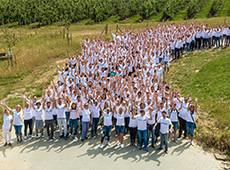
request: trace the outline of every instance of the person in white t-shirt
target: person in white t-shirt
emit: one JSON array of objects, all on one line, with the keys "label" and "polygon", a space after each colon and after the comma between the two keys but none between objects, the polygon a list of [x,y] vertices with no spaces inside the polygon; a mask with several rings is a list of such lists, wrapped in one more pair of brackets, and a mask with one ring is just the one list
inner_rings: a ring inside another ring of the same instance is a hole
[{"label": "person in white t-shirt", "polygon": [[149,116],[145,114],[145,110],[144,109],[140,110],[140,114],[139,114],[136,116],[132,115],[132,119],[137,119],[138,134],[139,142],[139,148],[141,151],[142,147],[142,137],[144,140],[144,147],[147,152],[148,152],[147,143],[148,145],[147,136],[147,122],[148,120],[152,120],[152,114],[153,108],[150,108],[149,113],[150,111],[150,118]]},{"label": "person in white t-shirt", "polygon": [[[54,103],[51,104],[51,100],[47,101],[46,99],[43,99],[43,109],[45,113],[45,124],[47,131],[47,136],[48,134],[47,140],[51,139],[55,140],[56,138],[54,136],[54,128],[53,115]],[[49,128],[51,128],[51,132],[50,134]]]},{"label": "person in white t-shirt", "polygon": [[[77,137],[77,131],[78,119],[80,119],[78,111],[80,109],[78,108],[76,103],[72,103],[71,105],[70,112],[70,120],[69,118],[70,126],[70,135],[71,133],[70,139],[72,139],[73,135],[75,140]],[[73,132],[73,126],[74,128],[74,135]]]},{"label": "person in white t-shirt", "polygon": [[[10,114],[8,110],[4,110],[3,103],[1,102],[2,111],[3,115],[3,123],[2,128],[4,136],[5,142],[5,144],[3,145],[4,147],[8,144],[6,143],[9,142],[9,146],[13,147],[12,146],[11,141],[11,134],[13,122],[13,118]],[[9,140],[7,141],[7,135],[8,133]]]},{"label": "person in white t-shirt", "polygon": [[[173,103],[172,104],[170,111],[170,119],[173,125],[174,133],[174,142],[178,143],[177,142],[176,133],[178,129],[178,116],[179,112],[176,107],[177,105],[175,102]],[[169,140],[171,133],[169,130],[168,140]]]},{"label": "person in white t-shirt", "polygon": [[192,142],[191,143],[191,145],[194,146],[193,140],[195,125],[195,118],[197,111],[197,103],[198,99],[196,97],[195,102],[195,107],[192,105],[190,105],[191,101],[192,100],[189,100],[188,111],[186,117],[186,123],[188,138],[189,138],[186,143]]},{"label": "person in white t-shirt", "polygon": [[122,106],[118,108],[118,110],[117,112],[116,105],[115,103],[114,105],[114,109],[113,109],[115,113],[117,120],[116,122],[117,132],[118,141],[117,146],[121,146],[119,147],[124,148],[123,141],[123,137],[125,129],[125,122],[124,124],[125,118],[125,114],[127,110],[127,108],[125,105],[125,111]]},{"label": "person in white t-shirt", "polygon": [[36,131],[36,139],[38,139],[38,130],[42,131],[41,132],[41,137],[44,138],[43,132],[44,126],[43,116],[43,112],[42,112],[43,110],[41,106],[41,102],[39,101],[40,102],[36,102],[36,107],[32,105],[32,106],[35,111],[35,115],[36,125],[35,123]]},{"label": "person in white t-shirt", "polygon": [[[165,141],[165,153],[168,154],[168,132],[173,130],[172,129],[173,126],[170,119],[166,117],[166,111],[162,111],[162,117],[157,121],[159,122],[156,122],[153,128],[154,130],[157,124],[160,124],[160,140],[161,138],[160,147],[156,150],[162,150],[163,148],[163,141]],[[169,130],[169,126],[171,125],[171,127]]]},{"label": "person in white t-shirt", "polygon": [[13,124],[15,129],[15,133],[17,138],[17,143],[23,143],[22,136],[22,127],[23,123],[22,118],[23,112],[22,114],[22,109],[20,105],[17,105],[15,110],[13,110],[6,105],[6,104],[2,102],[3,106],[5,106],[9,112],[13,112]]},{"label": "person in white t-shirt", "polygon": [[100,117],[100,109],[99,105],[100,105],[98,102],[98,100],[95,100],[94,103],[91,99],[90,101],[92,108],[92,112],[93,122],[91,131],[91,135],[92,139],[94,136],[94,132],[96,137],[98,136],[98,135],[97,131],[99,119]]},{"label": "person in white t-shirt", "polygon": [[31,100],[30,103],[28,102],[27,101],[25,105],[25,93],[23,93],[23,104],[24,120],[24,138],[27,139],[27,129],[29,124],[29,134],[31,137],[32,138],[33,138],[32,131],[33,130],[32,127],[32,121],[33,123],[32,116],[33,118],[32,113],[32,109],[33,111],[32,104],[33,104]]},{"label": "person in white t-shirt", "polygon": [[131,146],[135,146],[135,141],[137,134],[137,121],[136,119],[132,119],[133,114],[135,116],[137,116],[137,110],[138,109],[134,108],[132,109],[132,113],[130,113],[130,108],[129,110],[130,120],[129,124],[130,134]]}]

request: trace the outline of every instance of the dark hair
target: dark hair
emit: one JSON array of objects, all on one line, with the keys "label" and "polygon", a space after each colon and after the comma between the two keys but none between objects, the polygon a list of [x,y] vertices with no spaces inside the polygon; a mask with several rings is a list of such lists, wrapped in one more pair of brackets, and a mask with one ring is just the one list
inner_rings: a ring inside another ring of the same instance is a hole
[{"label": "dark hair", "polygon": [[161,112],[166,114],[166,111],[163,111]]}]

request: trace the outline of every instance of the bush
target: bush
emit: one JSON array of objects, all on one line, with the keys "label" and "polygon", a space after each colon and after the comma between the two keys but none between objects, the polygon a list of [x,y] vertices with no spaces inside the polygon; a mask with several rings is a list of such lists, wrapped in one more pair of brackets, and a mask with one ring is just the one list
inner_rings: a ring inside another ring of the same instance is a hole
[{"label": "bush", "polygon": [[224,1],[222,0],[214,0],[212,4],[211,8],[209,12],[209,17],[216,16],[217,16],[222,8],[222,6]]},{"label": "bush", "polygon": [[187,13],[188,18],[192,18],[202,9],[204,5],[207,1],[208,0],[192,0],[190,3]]},{"label": "bush", "polygon": [[162,17],[162,19],[167,20],[167,19],[171,19],[181,10],[191,1],[189,0],[171,0],[170,2],[169,0],[164,10]]}]

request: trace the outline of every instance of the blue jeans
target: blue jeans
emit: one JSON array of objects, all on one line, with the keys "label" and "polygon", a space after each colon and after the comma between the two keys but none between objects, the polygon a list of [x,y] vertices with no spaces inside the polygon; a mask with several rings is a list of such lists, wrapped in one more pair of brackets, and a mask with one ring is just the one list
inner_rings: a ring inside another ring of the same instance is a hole
[{"label": "blue jeans", "polygon": [[27,130],[29,124],[29,133],[30,131],[29,135],[32,135],[32,122],[33,122],[32,118],[29,120],[24,120],[24,136],[27,136]]},{"label": "blue jeans", "polygon": [[230,36],[227,36],[226,41],[226,46],[229,46],[230,42]]},{"label": "blue jeans", "polygon": [[128,130],[126,131],[128,134],[129,130],[129,127],[130,117],[125,117],[125,128]]},{"label": "blue jeans", "polygon": [[168,133],[164,134],[160,133],[160,148],[163,148],[163,141],[165,141],[165,150],[168,150]]},{"label": "blue jeans", "polygon": [[190,52],[190,43],[186,43],[187,48],[187,52]]},{"label": "blue jeans", "polygon": [[101,139],[101,143],[103,143],[105,136],[109,137],[107,139],[109,142],[111,133],[112,125],[110,126],[103,126],[103,133]]},{"label": "blue jeans", "polygon": [[220,47],[220,37],[215,37],[215,39],[216,47]]},{"label": "blue jeans", "polygon": [[154,124],[152,125],[148,125],[148,132],[147,130],[148,134],[147,139],[149,145],[150,132],[151,130],[152,134],[152,144],[156,143],[155,142],[155,128],[153,131],[153,128]]},{"label": "blue jeans", "polygon": [[82,128],[81,139],[84,140],[85,138],[86,136],[87,138],[87,135],[89,127],[90,122],[83,122],[82,120]]},{"label": "blue jeans", "polygon": [[98,126],[99,118],[93,118],[93,123],[91,131],[91,136],[93,136],[94,131],[96,136],[97,134],[97,130]]},{"label": "blue jeans", "polygon": [[159,133],[160,128],[160,124],[158,123],[155,128],[155,134],[157,139],[160,135],[160,131]]},{"label": "blue jeans", "polygon": [[74,127],[74,135],[77,135],[77,131],[78,119],[70,119],[70,129],[71,127],[70,132],[72,136],[73,134],[73,125]]},{"label": "blue jeans", "polygon": [[205,45],[207,49],[207,44],[208,40],[209,39],[205,38],[203,40],[203,49]]},{"label": "blue jeans", "polygon": [[14,125],[15,130],[15,134],[21,136],[22,136],[22,130],[21,132],[22,126],[23,125]]},{"label": "blue jeans", "polygon": [[144,147],[147,148],[147,143],[148,145],[147,138],[147,130],[138,130],[138,138],[140,147],[142,147],[142,137],[144,141]]},{"label": "blue jeans", "polygon": [[194,135],[195,124],[191,122],[186,122],[187,134],[191,136],[192,138]]},{"label": "blue jeans", "polygon": [[69,129],[68,120],[69,122],[70,112],[68,111],[66,112],[65,113],[66,117],[67,129]]}]

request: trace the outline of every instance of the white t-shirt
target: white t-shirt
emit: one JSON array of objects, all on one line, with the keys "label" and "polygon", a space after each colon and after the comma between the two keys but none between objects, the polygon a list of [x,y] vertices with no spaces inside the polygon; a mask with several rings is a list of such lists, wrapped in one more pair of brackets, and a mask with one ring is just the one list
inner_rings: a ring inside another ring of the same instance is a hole
[{"label": "white t-shirt", "polygon": [[99,105],[95,106],[93,103],[92,108],[92,117],[95,118],[99,118],[100,116],[100,109]]},{"label": "white t-shirt", "polygon": [[66,104],[60,104],[62,105],[57,104],[57,116],[58,120],[60,118],[66,118],[65,111],[64,113],[65,105]]},{"label": "white t-shirt", "polygon": [[83,113],[82,121],[85,122],[90,122],[90,113],[91,113],[89,109],[88,110],[84,109],[83,109],[82,113]]},{"label": "white t-shirt", "polygon": [[10,123],[13,118],[11,115],[8,116],[5,114],[4,113],[3,122],[2,128],[5,129],[3,128],[8,129],[10,129],[11,125],[11,123]]},{"label": "white t-shirt", "polygon": [[35,120],[43,120],[43,116],[42,111],[43,110],[41,106],[40,107],[40,108],[35,107]]},{"label": "white t-shirt", "polygon": [[71,110],[70,117],[70,119],[77,119],[77,111],[75,110]]},{"label": "white t-shirt", "polygon": [[45,120],[53,120],[53,115],[52,112],[53,114],[52,110],[53,110],[51,106],[48,108],[46,105],[45,108]]},{"label": "white t-shirt", "polygon": [[[156,111],[153,111],[152,114],[152,120],[147,120],[147,123],[151,125],[155,124],[155,119]],[[145,113],[150,117],[149,111],[147,112]]]},{"label": "white t-shirt", "polygon": [[129,127],[137,127],[137,119],[132,119],[132,114],[130,114],[130,116]]},{"label": "white t-shirt", "polygon": [[13,125],[22,125],[22,123],[20,117],[23,113],[21,112],[23,111],[18,112],[15,110],[13,110],[14,119],[13,120]]},{"label": "white t-shirt", "polygon": [[137,124],[138,130],[147,130],[147,121],[149,118],[149,116],[147,115],[141,116],[141,114],[139,114],[136,116],[135,117],[137,120]]},{"label": "white t-shirt", "polygon": [[[194,113],[193,114],[191,114],[191,111],[189,111],[187,112],[186,119],[186,121],[191,123],[195,123],[195,116],[196,116],[196,112],[194,111]],[[192,118],[193,117],[193,119]],[[194,120],[194,121],[193,121]]]},{"label": "white t-shirt", "polygon": [[32,119],[32,108],[29,107],[28,110],[25,106],[23,110],[24,112],[24,120],[28,120]]},{"label": "white t-shirt", "polygon": [[116,116],[117,120],[116,125],[119,126],[124,126],[124,113],[120,114],[121,113],[117,113]]},{"label": "white t-shirt", "polygon": [[170,120],[173,122],[178,122],[178,114],[176,113],[178,113],[177,109],[175,110],[172,109],[170,112],[171,112]]},{"label": "white t-shirt", "polygon": [[107,126],[111,126],[112,124],[112,115],[111,111],[108,115],[105,111],[103,114],[104,120],[104,125]]},{"label": "white t-shirt", "polygon": [[182,119],[186,120],[187,113],[188,111],[187,112],[188,106],[188,102],[187,104],[183,102],[181,110],[179,111],[180,113],[179,112],[179,117],[183,118]]},{"label": "white t-shirt", "polygon": [[169,129],[169,125],[172,124],[170,119],[166,118],[165,120],[162,116],[162,118],[160,118],[158,122],[160,123],[160,131],[163,135],[164,134],[168,133]]}]

